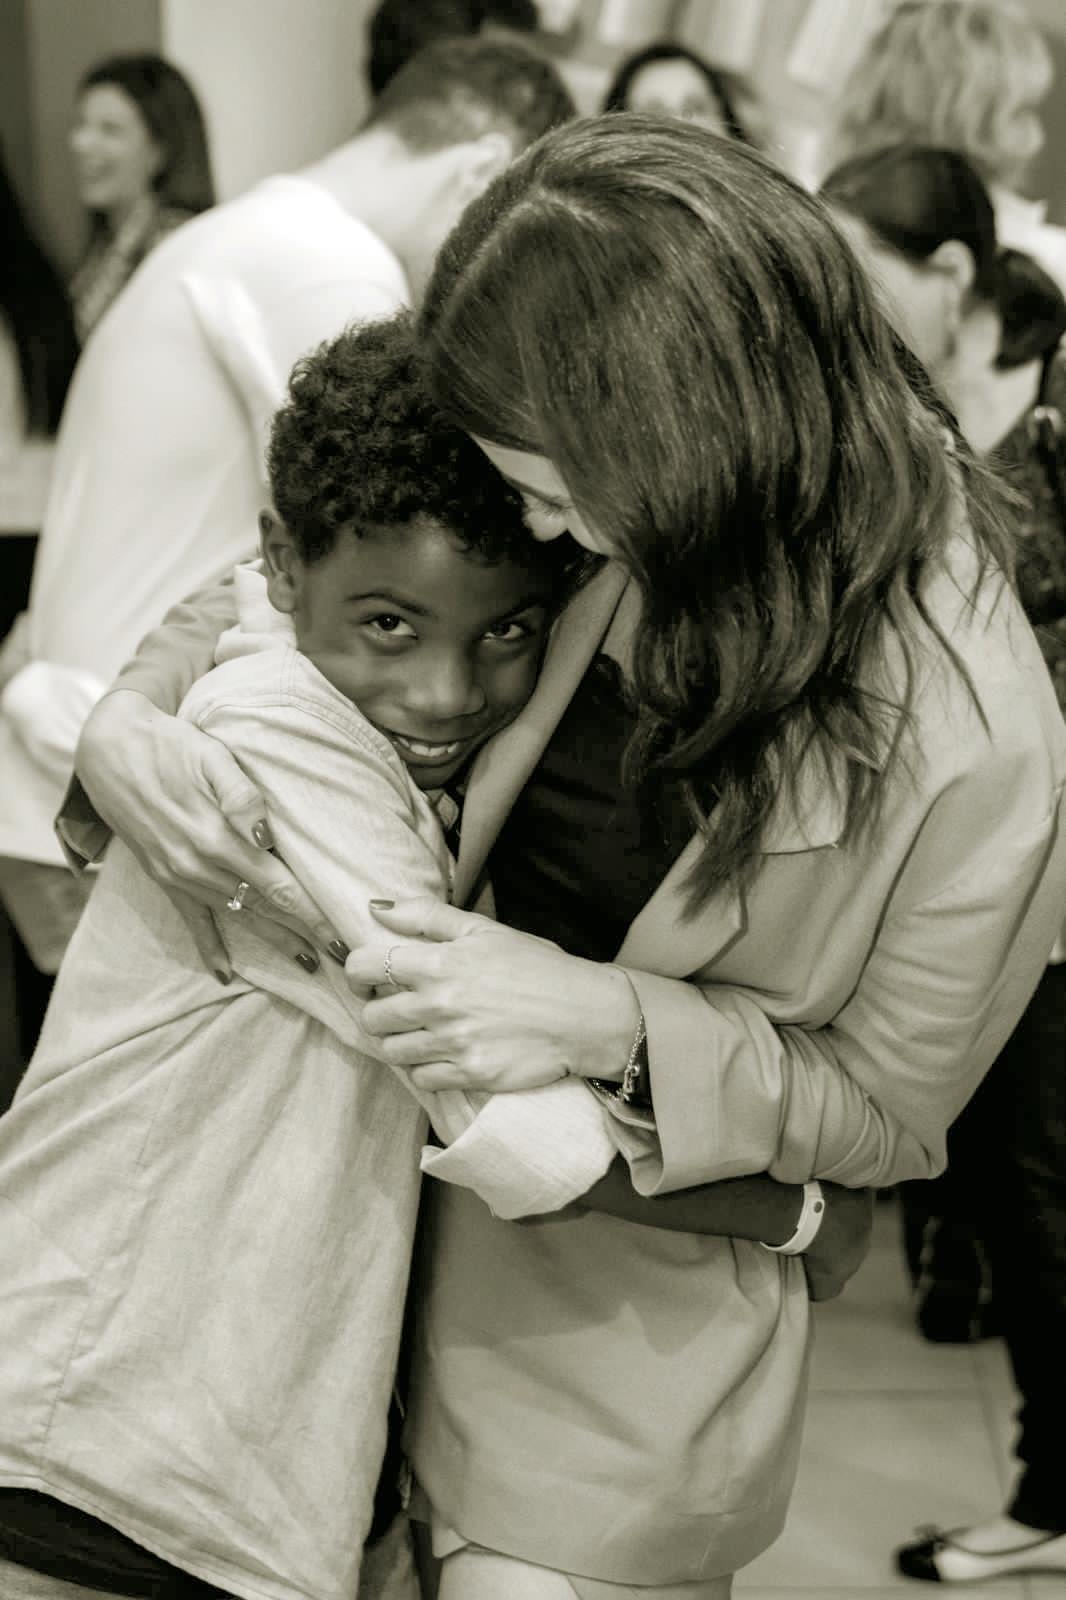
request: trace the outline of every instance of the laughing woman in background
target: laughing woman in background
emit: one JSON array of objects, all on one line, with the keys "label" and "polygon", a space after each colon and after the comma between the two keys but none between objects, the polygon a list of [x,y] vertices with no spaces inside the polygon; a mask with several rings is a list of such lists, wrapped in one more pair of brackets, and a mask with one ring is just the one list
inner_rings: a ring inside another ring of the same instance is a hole
[{"label": "laughing woman in background", "polygon": [[79,335],[83,341],[148,252],[180,224],[214,204],[215,197],[204,117],[195,93],[179,71],[157,55],[114,56],[91,69],[79,84],[75,122],[70,139],[78,191],[89,218],[88,243],[71,282]]}]

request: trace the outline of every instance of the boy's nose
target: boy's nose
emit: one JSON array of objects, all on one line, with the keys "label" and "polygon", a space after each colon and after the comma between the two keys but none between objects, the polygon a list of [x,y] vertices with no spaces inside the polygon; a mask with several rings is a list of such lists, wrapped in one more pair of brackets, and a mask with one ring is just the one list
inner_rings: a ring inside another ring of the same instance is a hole
[{"label": "boy's nose", "polygon": [[423,731],[442,737],[460,730],[450,730],[443,726],[450,720],[469,717],[483,710],[486,704],[486,696],[476,674],[466,662],[439,661],[431,665],[410,684],[407,699],[409,710],[416,713],[429,724]]}]

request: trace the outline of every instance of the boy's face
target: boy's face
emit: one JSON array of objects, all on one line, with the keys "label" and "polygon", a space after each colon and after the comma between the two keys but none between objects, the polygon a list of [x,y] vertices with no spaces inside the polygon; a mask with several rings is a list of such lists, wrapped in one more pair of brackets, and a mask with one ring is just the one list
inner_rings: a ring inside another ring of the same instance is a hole
[{"label": "boy's face", "polygon": [[511,561],[488,566],[473,557],[442,527],[425,519],[356,536],[343,530],[329,555],[308,566],[301,561],[290,534],[272,512],[261,517],[262,545],[271,603],[293,618],[299,647],[325,677],[392,743],[420,788],[435,789],[452,777],[489,736],[510,721],[528,698],[535,683],[549,620],[551,579],[535,562],[528,568]]}]

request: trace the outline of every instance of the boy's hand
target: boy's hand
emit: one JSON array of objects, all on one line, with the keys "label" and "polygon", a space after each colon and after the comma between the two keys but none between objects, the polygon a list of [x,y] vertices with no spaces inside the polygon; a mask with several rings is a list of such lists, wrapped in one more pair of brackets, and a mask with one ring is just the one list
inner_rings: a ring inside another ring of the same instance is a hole
[{"label": "boy's hand", "polygon": [[823,1220],[814,1241],[802,1257],[811,1301],[818,1302],[836,1297],[861,1265],[869,1249],[874,1215],[874,1190],[854,1190],[823,1180],[821,1185],[826,1204]]}]

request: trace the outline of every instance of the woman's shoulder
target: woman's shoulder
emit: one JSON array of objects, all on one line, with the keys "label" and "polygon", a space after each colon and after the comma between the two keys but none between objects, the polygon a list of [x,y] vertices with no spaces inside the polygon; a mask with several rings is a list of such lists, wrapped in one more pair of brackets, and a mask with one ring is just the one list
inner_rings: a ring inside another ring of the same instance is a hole
[{"label": "woman's shoulder", "polygon": [[964,773],[983,769],[990,761],[1028,774],[1033,784],[1053,787],[1066,777],[1066,730],[1037,639],[1015,591],[1002,570],[965,535],[952,540],[923,592],[925,614],[914,634],[913,737],[921,742],[923,759],[937,769]]}]

